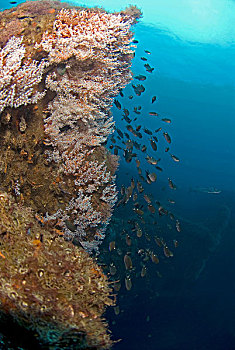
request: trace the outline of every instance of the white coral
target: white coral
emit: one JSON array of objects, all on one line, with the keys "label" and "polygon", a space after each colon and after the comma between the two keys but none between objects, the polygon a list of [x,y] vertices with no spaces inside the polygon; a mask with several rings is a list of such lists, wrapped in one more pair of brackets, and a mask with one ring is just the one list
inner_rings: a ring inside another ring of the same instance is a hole
[{"label": "white coral", "polygon": [[12,107],[16,108],[20,106],[35,103],[45,95],[45,92],[39,92],[35,90],[36,85],[42,80],[42,76],[44,72],[44,68],[49,64],[44,60],[39,63],[36,61],[27,59],[23,62],[26,50],[22,43],[23,37],[17,38],[13,36],[0,51],[0,113],[7,107]]}]

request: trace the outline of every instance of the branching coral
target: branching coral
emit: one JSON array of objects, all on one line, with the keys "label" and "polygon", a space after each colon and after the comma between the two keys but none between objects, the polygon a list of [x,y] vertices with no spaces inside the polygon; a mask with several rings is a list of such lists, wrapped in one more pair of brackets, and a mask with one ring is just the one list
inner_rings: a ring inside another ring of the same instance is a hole
[{"label": "branching coral", "polygon": [[41,81],[44,70],[47,64],[46,60],[42,60],[39,64],[34,60],[27,59],[24,63],[23,60],[25,53],[25,48],[22,44],[22,37],[20,38],[12,37],[8,42],[3,49],[0,50],[0,113],[7,107],[12,107],[16,108],[20,106],[35,103],[45,95],[45,92],[40,92],[35,90],[35,86]]}]

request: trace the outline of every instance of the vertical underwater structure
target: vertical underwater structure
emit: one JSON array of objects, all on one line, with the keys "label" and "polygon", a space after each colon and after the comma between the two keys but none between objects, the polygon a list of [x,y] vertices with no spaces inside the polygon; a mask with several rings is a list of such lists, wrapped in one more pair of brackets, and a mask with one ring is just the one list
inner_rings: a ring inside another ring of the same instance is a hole
[{"label": "vertical underwater structure", "polygon": [[1,184],[0,203],[0,244],[0,306],[2,317],[11,317],[20,325],[33,332],[42,346],[77,349],[108,349],[112,343],[105,323],[101,318],[106,306],[114,303],[110,296],[112,292],[107,279],[88,253],[97,250],[104,236],[117,196],[115,177],[118,161],[117,157],[109,153],[103,145],[114,126],[110,110],[114,97],[131,79],[130,65],[133,54],[131,46],[132,34],[130,28],[140,16],[140,11],[132,6],[119,13],[107,13],[102,9],[73,8],[68,4],[46,1],[25,2],[15,8],[3,11],[0,15],[0,177]]}]

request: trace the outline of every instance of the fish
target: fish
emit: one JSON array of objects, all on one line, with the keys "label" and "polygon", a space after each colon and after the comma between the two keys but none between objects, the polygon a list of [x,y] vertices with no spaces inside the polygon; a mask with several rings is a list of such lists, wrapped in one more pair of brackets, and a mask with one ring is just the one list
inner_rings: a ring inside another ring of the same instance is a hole
[{"label": "fish", "polygon": [[132,242],[131,238],[127,233],[126,238],[126,244],[129,246],[131,246]]},{"label": "fish", "polygon": [[115,146],[111,145],[109,147],[110,149],[114,149],[112,148]]},{"label": "fish", "polygon": [[144,215],[144,211],[142,209],[138,208],[133,208],[133,211],[137,213],[137,214],[141,216]]},{"label": "fish", "polygon": [[132,261],[132,260],[129,255],[125,254],[124,258],[124,262],[126,270],[132,269],[133,268]]},{"label": "fish", "polygon": [[121,89],[119,93],[121,97],[124,97],[124,95]]},{"label": "fish", "polygon": [[158,141],[158,139],[154,134],[153,138],[157,143]]},{"label": "fish", "polygon": [[116,146],[114,149],[114,155],[118,156],[116,155],[118,155],[118,148]]},{"label": "fish", "polygon": [[134,91],[138,97],[139,96],[141,95],[141,92],[142,94],[145,90],[145,87],[141,84],[136,85],[136,87],[133,83],[132,86],[134,90]]},{"label": "fish", "polygon": [[138,168],[138,174],[141,175],[142,173],[142,172],[141,168]]},{"label": "fish", "polygon": [[164,137],[166,141],[170,144],[171,143],[171,139],[168,133],[167,132],[163,132]]},{"label": "fish", "polygon": [[155,141],[151,138],[150,141],[151,146],[154,151],[157,151],[157,145]]},{"label": "fish", "polygon": [[139,43],[139,41],[135,39],[131,42],[133,43],[137,43],[135,44]]},{"label": "fish", "polygon": [[168,152],[170,148],[168,146],[166,149],[165,147],[165,152]]},{"label": "fish", "polygon": [[137,192],[134,192],[133,195],[133,201],[135,202],[138,198]]},{"label": "fish", "polygon": [[153,112],[149,112],[149,115],[154,116],[158,116],[159,114],[157,112],[151,111]]},{"label": "fish", "polygon": [[136,127],[136,131],[139,131],[141,129],[141,125],[139,125]]},{"label": "fish", "polygon": [[206,188],[196,187],[197,188],[190,189],[190,191],[195,192],[201,193],[216,194],[220,194],[222,191],[213,187]]},{"label": "fish", "polygon": [[125,116],[129,116],[129,114],[130,114],[128,109],[124,108],[123,111]]},{"label": "fish", "polygon": [[140,181],[137,181],[137,189],[139,193],[141,193],[145,190],[144,189]]},{"label": "fish", "polygon": [[169,177],[168,179],[168,183],[170,188],[174,190],[176,190],[177,187],[176,186]]},{"label": "fish", "polygon": [[148,173],[148,178],[149,178],[151,182],[155,182],[157,178],[157,176],[154,172],[152,173]]},{"label": "fish", "polygon": [[162,159],[159,159],[157,160],[152,157],[151,158],[148,154],[146,158],[145,158],[149,164],[155,165],[159,164],[157,163]]},{"label": "fish", "polygon": [[140,81],[142,81],[146,80],[146,76],[142,75],[137,75],[139,76],[135,76],[134,78]]},{"label": "fish", "polygon": [[170,213],[169,212],[169,216],[171,220],[175,220],[175,218],[174,214]]},{"label": "fish", "polygon": [[161,206],[158,208],[159,217],[160,216],[167,215],[168,213],[168,211]]},{"label": "fish", "polygon": [[133,95],[131,95],[127,97],[130,99],[133,99]]},{"label": "fish", "polygon": [[114,103],[116,107],[117,107],[120,111],[122,107],[121,106],[120,102],[116,99],[114,99]]},{"label": "fish", "polygon": [[179,247],[178,246],[178,241],[174,239],[173,242],[175,248]]},{"label": "fish", "polygon": [[171,123],[171,119],[166,118],[162,118],[161,120],[167,123]]},{"label": "fish", "polygon": [[152,131],[146,128],[143,129],[143,130],[146,134],[151,135],[152,135]]},{"label": "fish", "polygon": [[132,120],[127,116],[125,114],[123,117],[127,123],[131,123]]},{"label": "fish", "polygon": [[116,249],[116,245],[115,241],[111,241],[109,244],[109,250],[110,252]]},{"label": "fish", "polygon": [[116,274],[117,270],[117,269],[113,262],[112,261],[109,267],[109,271],[112,276]]},{"label": "fish", "polygon": [[144,194],[143,198],[144,196],[144,198],[148,204],[151,204],[152,200],[151,199],[148,195]]},{"label": "fish", "polygon": [[134,108],[133,112],[139,115],[140,115],[140,113],[137,108],[138,107],[134,107]]},{"label": "fish", "polygon": [[120,311],[120,308],[117,304],[114,308],[114,312],[116,316],[119,315]]},{"label": "fish", "polygon": [[112,143],[116,143],[116,141],[114,137],[111,137],[110,139]]},{"label": "fish", "polygon": [[124,200],[125,204],[128,202],[132,195],[133,191],[133,187],[129,186],[125,189],[125,198]]},{"label": "fish", "polygon": [[132,159],[133,155],[132,151],[130,150],[125,150],[124,153],[124,157],[127,163],[130,163]]},{"label": "fish", "polygon": [[181,232],[181,228],[179,220],[176,220],[176,230],[179,232]]},{"label": "fish", "polygon": [[141,149],[142,152],[144,152],[148,149],[147,148],[144,144]]},{"label": "fish", "polygon": [[161,247],[162,247],[163,244],[161,239],[159,237],[155,236],[154,239],[158,246]]},{"label": "fish", "polygon": [[129,141],[130,137],[127,133],[124,132],[125,137],[126,137]]},{"label": "fish", "polygon": [[143,50],[146,52],[144,53],[151,54],[151,52],[147,50]]},{"label": "fish", "polygon": [[155,131],[156,133],[162,130],[161,126],[160,128],[156,129]]},{"label": "fish", "polygon": [[123,138],[124,135],[123,134],[121,130],[117,128],[116,130],[120,137]]},{"label": "fish", "polygon": [[150,212],[150,213],[154,214],[155,213],[155,209],[153,205],[151,204],[150,203],[147,207]]},{"label": "fish", "polygon": [[143,265],[141,271],[140,275],[142,278],[145,277],[146,273],[147,273],[147,269],[145,265]]},{"label": "fish", "polygon": [[135,181],[133,177],[131,179],[131,188],[134,189],[135,187]]},{"label": "fish", "polygon": [[163,248],[164,254],[167,258],[172,257],[173,257],[173,254],[170,250],[165,244]]},{"label": "fish", "polygon": [[140,163],[139,159],[134,160],[136,161],[136,167],[139,168],[140,167]]},{"label": "fish", "polygon": [[17,4],[17,2],[15,1],[10,1],[10,4]]},{"label": "fish", "polygon": [[153,104],[156,100],[156,96],[153,96],[152,98],[152,102]]},{"label": "fish", "polygon": [[147,233],[145,233],[145,237],[148,242],[152,241],[151,240],[151,236]]},{"label": "fish", "polygon": [[144,68],[145,67],[147,72],[152,73],[154,69],[155,68],[153,68],[147,63],[148,64],[144,64]]},{"label": "fish", "polygon": [[132,282],[130,277],[126,277],[125,280],[125,284],[127,291],[130,291],[132,287]]},{"label": "fish", "polygon": [[119,291],[121,287],[121,283],[119,281],[115,283],[114,283],[113,287],[116,292],[118,292]]},{"label": "fish", "polygon": [[159,260],[157,256],[157,255],[152,252],[151,257],[152,262],[156,264],[160,263],[159,262]]},{"label": "fish", "polygon": [[175,201],[171,199],[168,199],[168,202],[172,204],[175,204]]},{"label": "fish", "polygon": [[129,139],[124,143],[126,145],[126,149],[132,150],[133,148],[133,141]]},{"label": "fish", "polygon": [[134,129],[133,128],[129,123],[127,126],[126,124],[126,127],[128,131],[133,133]]},{"label": "fish", "polygon": [[170,155],[172,159],[176,162],[179,162],[181,160],[179,158],[174,155],[170,154],[172,155]]},{"label": "fish", "polygon": [[141,60],[146,61],[147,61],[147,58],[143,57],[141,57]]}]

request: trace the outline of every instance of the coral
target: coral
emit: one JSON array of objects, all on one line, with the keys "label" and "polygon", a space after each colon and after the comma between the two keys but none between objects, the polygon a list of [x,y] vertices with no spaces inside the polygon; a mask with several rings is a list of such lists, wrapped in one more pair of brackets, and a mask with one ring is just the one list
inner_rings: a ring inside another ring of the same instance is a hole
[{"label": "coral", "polygon": [[113,301],[110,297],[111,291],[107,279],[100,269],[82,248],[75,247],[71,242],[66,242],[58,230],[41,227],[32,210],[22,206],[18,206],[11,197],[4,193],[0,193],[0,242],[1,246],[0,259],[0,276],[1,280],[0,289],[0,310],[15,320],[21,325],[37,334],[39,342],[43,345],[69,349],[86,349],[90,348],[99,349],[105,349],[110,347],[111,341],[106,329],[106,325],[100,318],[107,305],[113,305]]},{"label": "coral", "polygon": [[54,1],[25,2],[0,14],[0,191],[0,237],[1,241],[0,258],[0,316],[4,313],[28,330],[33,332],[41,345],[51,348],[90,349],[106,349],[112,345],[101,316],[106,306],[114,303],[109,297],[111,292],[107,280],[87,252],[98,252],[99,245],[103,240],[117,197],[115,174],[118,164],[118,157],[112,155],[104,146],[108,136],[113,132],[114,124],[110,110],[115,96],[133,78],[130,69],[133,52],[131,42],[133,35],[130,28],[140,14],[136,9],[113,14],[106,13],[102,8],[86,10],[78,7],[72,10],[70,5]]},{"label": "coral", "polygon": [[3,49],[0,50],[0,114],[7,106],[16,108],[20,106],[35,103],[45,95],[45,92],[35,91],[34,87],[41,81],[44,70],[47,64],[45,60],[43,60],[38,64],[36,61],[27,59],[23,64],[22,61],[25,55],[25,49],[22,43],[22,38],[17,38],[13,36],[8,42]]}]

